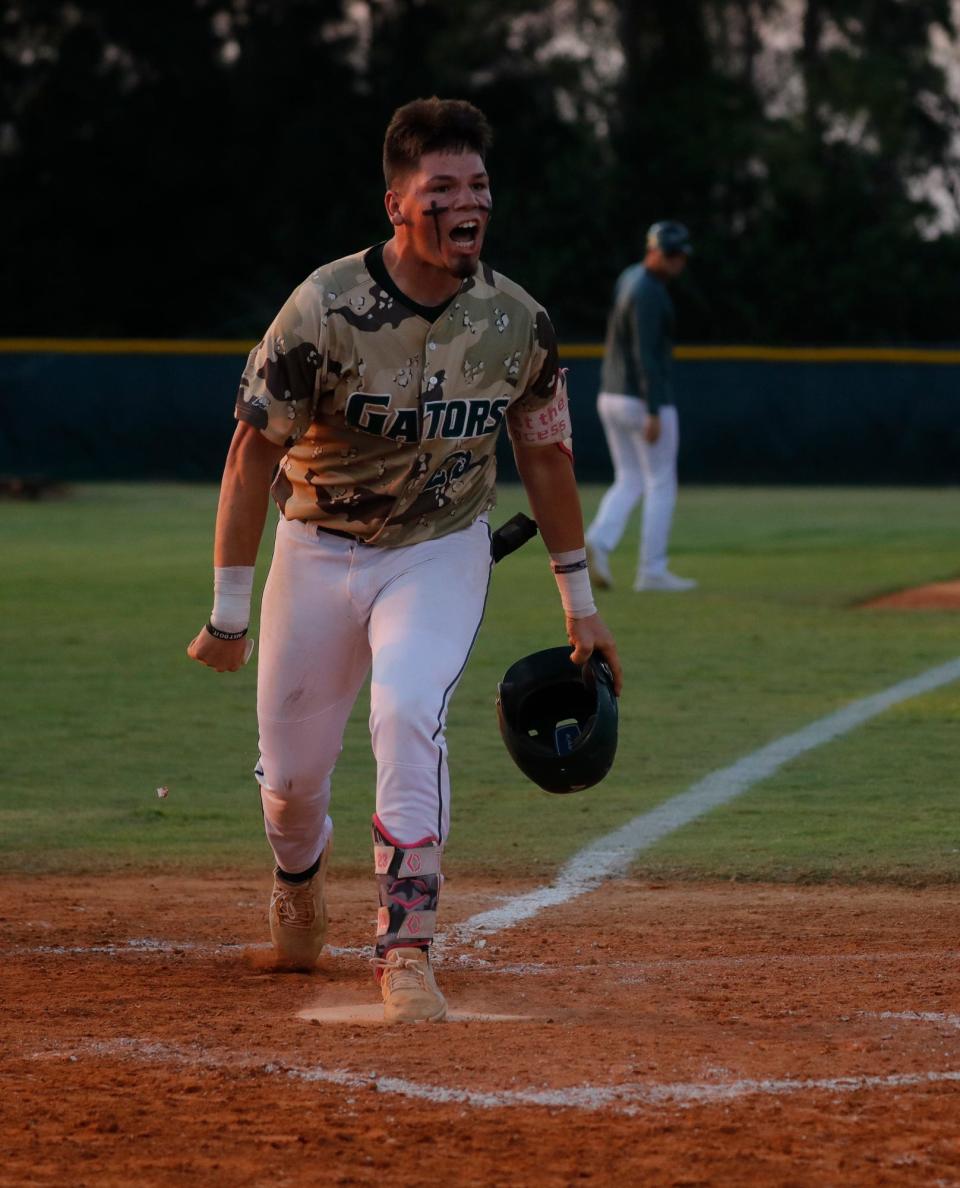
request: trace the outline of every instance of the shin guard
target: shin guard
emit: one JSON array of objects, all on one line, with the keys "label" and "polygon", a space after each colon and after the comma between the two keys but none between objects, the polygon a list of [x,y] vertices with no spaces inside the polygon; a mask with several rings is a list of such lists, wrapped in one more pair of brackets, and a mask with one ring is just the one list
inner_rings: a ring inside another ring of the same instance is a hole
[{"label": "shin guard", "polygon": [[432,836],[411,845],[402,845],[389,835],[378,818],[374,815],[373,830],[375,865],[380,904],[378,915],[376,955],[382,959],[390,949],[400,947],[428,948],[434,936],[440,883],[441,848]]}]

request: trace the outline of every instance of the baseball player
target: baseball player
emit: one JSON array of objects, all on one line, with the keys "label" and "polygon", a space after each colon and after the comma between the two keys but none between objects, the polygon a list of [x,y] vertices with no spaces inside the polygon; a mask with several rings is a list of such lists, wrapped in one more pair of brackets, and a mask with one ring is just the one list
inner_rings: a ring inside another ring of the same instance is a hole
[{"label": "baseball player", "polygon": [[309,968],[321,952],[327,920],[323,886],[334,832],[329,812],[331,779],[348,716],[367,673],[371,673],[370,732],[378,771],[372,845],[379,900],[375,963],[387,1021],[440,1020],[447,1010],[429,962],[450,816],[450,785],[444,729],[450,702],[481,624],[491,570],[489,512],[494,502],[495,442],[506,423],[530,504],[551,558],[576,663],[601,650],[621,682],[615,643],[592,603],[580,509],[569,449],[570,415],[549,316],[524,290],[479,260],[493,204],[484,160],[492,136],[483,114],[466,102],[431,98],[398,108],[387,129],[383,157],[391,240],[318,268],[294,291],[246,362],[236,406],[237,426],[226,462],[216,522],[214,604],[209,622],[189,645],[188,655],[218,671],[236,671],[244,661],[254,564],[270,491],[281,512],[262,606],[258,681],[259,781],[266,833],[277,863],[268,921],[279,963]]},{"label": "baseball player", "polygon": [[589,568],[595,584],[602,589],[613,585],[608,556],[618,545],[634,507],[643,498],[640,556],[633,590],[684,591],[696,588],[696,581],[673,574],[668,567],[667,549],[677,490],[676,465],[679,439],[678,422],[672,387],[672,361],[676,313],[666,285],[681,274],[692,250],[687,229],[679,222],[661,221],[649,227],[644,262],[627,268],[618,279],[608,323],[598,409],[614,468],[614,484],[607,492],[587,533]]}]

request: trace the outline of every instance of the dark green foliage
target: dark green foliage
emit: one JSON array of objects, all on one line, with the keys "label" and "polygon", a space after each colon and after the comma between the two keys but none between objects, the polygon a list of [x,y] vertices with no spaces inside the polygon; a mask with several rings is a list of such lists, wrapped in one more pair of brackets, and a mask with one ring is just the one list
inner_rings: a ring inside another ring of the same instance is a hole
[{"label": "dark green foliage", "polygon": [[[923,234],[934,212],[910,181],[944,168],[943,195],[960,190],[955,146],[960,114],[930,49],[931,29],[957,39],[949,0],[590,0],[560,7],[523,0],[370,0],[360,7],[337,0],[171,0],[158,7],[97,0],[80,6],[35,0],[8,8],[0,30],[0,209],[6,234],[7,315],[0,334],[255,337],[287,293],[317,264],[386,237],[379,155],[383,128],[396,105],[431,93],[472,99],[487,111],[497,136],[491,160],[496,211],[487,258],[547,303],[565,339],[600,338],[613,279],[639,251],[644,227],[658,217],[679,217],[692,228],[698,253],[677,294],[684,339],[781,343],[956,342],[960,236]],[[799,36],[771,79],[762,22],[792,12]],[[622,70],[609,68],[609,50],[623,53]]]}]

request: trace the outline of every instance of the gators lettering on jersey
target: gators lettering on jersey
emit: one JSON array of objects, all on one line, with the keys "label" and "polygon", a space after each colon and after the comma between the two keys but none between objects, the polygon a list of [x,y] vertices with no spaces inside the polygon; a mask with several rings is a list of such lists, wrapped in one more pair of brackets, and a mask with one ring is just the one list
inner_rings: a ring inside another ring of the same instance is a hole
[{"label": "gators lettering on jersey", "polygon": [[383,271],[379,247],[321,267],[294,291],[246,363],[235,414],[287,449],[272,491],[286,518],[310,521],[385,546],[407,545],[465,527],[494,504],[495,442],[504,420],[515,441],[547,444],[568,440],[571,430],[564,375],[558,368],[556,337],[546,312],[522,289],[484,265],[439,312],[408,304]]}]

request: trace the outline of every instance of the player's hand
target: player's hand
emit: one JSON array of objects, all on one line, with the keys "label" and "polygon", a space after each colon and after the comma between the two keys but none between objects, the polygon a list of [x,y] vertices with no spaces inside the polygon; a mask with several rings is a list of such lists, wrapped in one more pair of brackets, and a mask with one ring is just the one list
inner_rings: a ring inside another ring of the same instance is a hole
[{"label": "player's hand", "polygon": [[661,422],[659,414],[649,414],[645,419],[642,431],[644,439],[648,444],[654,444],[659,440],[661,433]]},{"label": "player's hand", "polygon": [[252,653],[254,640],[246,637],[236,640],[220,640],[210,635],[205,626],[187,647],[187,656],[218,672],[237,671],[246,663]]},{"label": "player's hand", "polygon": [[594,651],[600,652],[608,664],[613,675],[615,695],[620,696],[623,682],[622,671],[615,642],[609,629],[598,613],[585,618],[565,618],[568,638],[575,651],[570,655],[573,662],[581,666],[586,663]]}]

